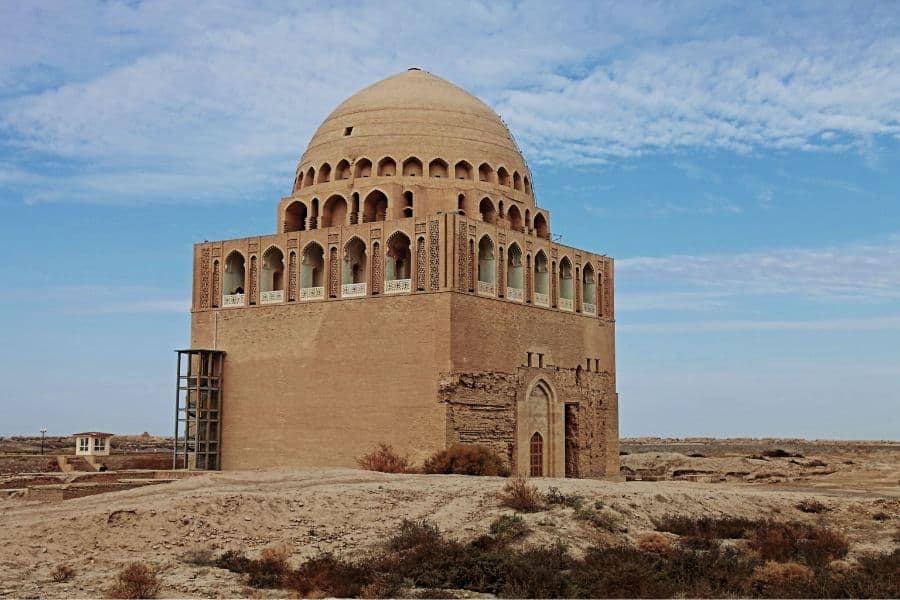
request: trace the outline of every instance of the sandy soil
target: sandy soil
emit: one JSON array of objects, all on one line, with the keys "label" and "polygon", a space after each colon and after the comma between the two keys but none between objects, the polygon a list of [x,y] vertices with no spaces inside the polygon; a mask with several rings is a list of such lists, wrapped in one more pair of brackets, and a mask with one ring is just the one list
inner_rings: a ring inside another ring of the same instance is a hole
[{"label": "sandy soil", "polygon": [[[451,537],[467,540],[487,531],[494,518],[511,511],[499,507],[495,494],[507,483],[505,479],[453,476],[389,475],[362,471],[306,469],[216,473],[166,484],[52,503],[0,499],[0,597],[98,597],[108,589],[113,575],[126,563],[137,559],[155,567],[164,582],[161,597],[230,597],[266,593],[247,589],[239,576],[223,570],[186,565],[181,556],[191,548],[242,549],[252,554],[271,544],[287,544],[295,563],[325,551],[357,557],[376,551],[404,518],[429,518]],[[559,507],[524,516],[533,531],[524,541],[524,545],[542,545],[563,539],[576,554],[592,543],[626,543],[653,527],[652,519],[668,514],[745,516],[820,522],[842,529],[852,541],[852,553],[887,550],[897,546],[900,508],[895,461],[892,486],[816,487],[802,485],[731,482],[709,483],[684,481],[610,482],[587,480],[533,480],[543,490],[555,485],[563,492],[583,495],[591,502],[601,499],[626,530],[614,535],[572,518],[572,509]],[[815,497],[830,509],[824,514],[806,514],[796,508],[798,501]],[[72,581],[58,584],[50,578],[51,569],[62,562],[76,569]],[[628,459],[670,464],[686,459],[656,452]],[[888,475],[876,468],[878,482]]]}]

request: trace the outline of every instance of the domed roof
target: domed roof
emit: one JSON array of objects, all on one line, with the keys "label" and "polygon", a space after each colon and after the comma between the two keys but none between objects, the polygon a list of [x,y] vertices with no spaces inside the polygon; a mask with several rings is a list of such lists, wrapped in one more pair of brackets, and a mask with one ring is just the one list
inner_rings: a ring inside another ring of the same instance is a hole
[{"label": "domed roof", "polygon": [[529,171],[509,131],[498,115],[484,102],[452,83],[419,69],[411,69],[380,81],[354,94],[332,112],[314,134],[301,160],[299,169],[328,163],[332,166],[344,158],[351,162],[364,157],[375,163],[388,155],[399,163],[412,155],[426,163],[440,157],[451,165],[463,159],[476,168],[485,161],[496,171],[501,165],[511,173],[515,170],[524,176]]}]

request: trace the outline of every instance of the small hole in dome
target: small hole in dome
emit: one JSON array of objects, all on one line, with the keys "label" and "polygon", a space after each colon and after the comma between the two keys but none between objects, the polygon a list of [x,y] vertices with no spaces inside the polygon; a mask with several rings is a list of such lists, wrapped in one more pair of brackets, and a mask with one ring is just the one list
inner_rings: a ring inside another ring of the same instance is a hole
[{"label": "small hole in dome", "polygon": [[352,126],[348,126],[350,127],[345,127],[344,132],[344,136],[348,136],[352,134],[353,128]]}]

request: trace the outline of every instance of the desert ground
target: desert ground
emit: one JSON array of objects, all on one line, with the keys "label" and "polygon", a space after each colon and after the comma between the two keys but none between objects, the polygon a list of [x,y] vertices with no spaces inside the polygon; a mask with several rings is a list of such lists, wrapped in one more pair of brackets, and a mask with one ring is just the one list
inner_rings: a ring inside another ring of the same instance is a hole
[{"label": "desert ground", "polygon": [[[467,542],[487,532],[494,519],[514,511],[501,506],[496,497],[508,482],[507,478],[448,475],[387,474],[351,469],[277,469],[212,473],[124,489],[112,487],[90,495],[63,500],[38,499],[23,490],[29,485],[63,485],[78,478],[74,473],[1,474],[0,484],[8,493],[0,495],[0,597],[99,597],[107,593],[114,575],[128,562],[141,561],[156,570],[162,582],[159,597],[284,597],[285,591],[249,589],[244,576],[216,567],[190,565],[184,556],[200,551],[242,550],[252,557],[265,547],[284,546],[293,565],[326,552],[357,559],[375,554],[404,519],[430,519],[448,537]],[[672,515],[765,518],[821,524],[841,530],[851,542],[847,561],[867,552],[889,552],[900,545],[900,442],[846,442],[791,440],[669,440],[645,438],[622,441],[622,470],[628,481],[531,479],[544,492],[554,485],[564,494],[583,496],[587,503],[600,502],[617,527],[602,529],[573,517],[573,508],[560,505],[522,515],[531,532],[516,544],[527,549],[563,541],[575,555],[596,544],[632,544],[644,533],[655,531],[658,519]],[[70,566],[74,575],[66,582],[55,582],[50,572],[60,564]],[[817,512],[805,512],[798,507],[813,500],[822,506]]]}]

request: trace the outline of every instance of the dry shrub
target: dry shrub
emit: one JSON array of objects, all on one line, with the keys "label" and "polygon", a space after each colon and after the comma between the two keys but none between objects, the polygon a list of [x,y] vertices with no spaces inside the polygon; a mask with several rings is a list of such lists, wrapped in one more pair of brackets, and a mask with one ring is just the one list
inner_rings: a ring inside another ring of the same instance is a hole
[{"label": "dry shrub", "polygon": [[876,513],[872,516],[873,520],[878,521],[886,521],[891,519],[891,515],[885,512],[881,511]]},{"label": "dry shrub", "polygon": [[279,587],[291,568],[288,563],[289,549],[283,545],[266,547],[261,551],[259,559],[249,561],[246,566],[245,572],[248,576],[248,583],[252,586],[258,588],[270,588]]},{"label": "dry shrub", "polygon": [[489,529],[491,534],[495,536],[502,542],[510,542],[525,537],[530,531],[522,517],[518,515],[502,515],[492,522]]},{"label": "dry shrub", "polygon": [[236,573],[245,573],[249,565],[250,561],[241,550],[227,550],[218,557],[214,563],[216,567]]},{"label": "dry shrub", "polygon": [[768,561],[763,565],[756,568],[748,584],[754,595],[772,598],[799,598],[815,596],[812,589],[815,579],[813,570],[804,565],[793,562],[783,563]]},{"label": "dry shrub", "polygon": [[408,456],[398,454],[391,446],[384,443],[380,443],[378,448],[372,452],[362,456],[357,459],[357,463],[362,469],[390,473],[407,473],[410,469],[410,462]]},{"label": "dry shrub", "polygon": [[783,449],[775,449],[771,450],[766,450],[762,452],[762,455],[766,457],[791,458],[804,458],[802,454],[798,453],[792,453],[787,451]]},{"label": "dry shrub", "polygon": [[543,509],[543,496],[539,490],[534,486],[529,485],[523,477],[516,477],[505,485],[502,491],[498,496],[501,505],[520,512],[536,512]]},{"label": "dry shrub", "polygon": [[203,546],[193,546],[183,553],[180,559],[187,564],[195,566],[211,566],[216,563],[213,551],[209,547]]},{"label": "dry shrub", "polygon": [[481,476],[509,476],[509,469],[502,458],[488,448],[478,445],[462,445],[458,444],[436,453],[426,460],[424,464],[424,472],[428,474],[451,474]]},{"label": "dry shrub", "polygon": [[717,539],[738,539],[744,537],[747,532],[753,530],[759,525],[758,521],[737,517],[703,517],[699,519],[687,516],[668,515],[654,522],[657,530],[694,538]]},{"label": "dry shrub", "polygon": [[160,583],[155,572],[143,563],[133,562],[123,568],[116,577],[115,582],[108,594],[109,598],[139,599],[154,598],[160,590]]},{"label": "dry shrub", "polygon": [[796,506],[797,509],[803,512],[816,514],[826,512],[831,509],[824,504],[814,499],[806,499],[799,502]]},{"label": "dry shrub", "polygon": [[583,506],[584,502],[584,497],[576,494],[564,494],[556,486],[551,486],[544,496],[545,502],[549,505],[560,505],[569,507],[577,510]]},{"label": "dry shrub", "polygon": [[[285,574],[283,586],[295,591],[303,597],[317,596],[324,597],[350,598],[359,596],[364,588],[369,588],[369,593],[376,592],[379,596],[388,597],[396,594],[397,586],[384,579],[375,579],[369,569],[338,559],[328,553],[304,563],[296,569]],[[365,597],[372,597],[376,594],[366,594]]]},{"label": "dry shrub", "polygon": [[58,564],[51,572],[51,576],[53,580],[60,583],[68,581],[74,576],[75,572],[71,567],[65,564]]},{"label": "dry shrub", "polygon": [[671,553],[672,549],[670,540],[665,536],[657,532],[648,532],[640,535],[637,539],[636,547],[645,552],[667,556]]},{"label": "dry shrub", "polygon": [[573,516],[576,520],[587,521],[596,528],[606,530],[610,532],[615,533],[623,531],[621,515],[609,509],[603,508],[602,503],[597,503],[594,508],[588,507],[583,507],[575,510]]},{"label": "dry shrub", "polygon": [[795,559],[801,559],[809,565],[821,565],[846,556],[849,549],[847,538],[838,531],[824,528],[807,526],[795,523],[784,523],[766,522],[748,535],[751,548],[755,550],[764,561],[783,561]]}]

